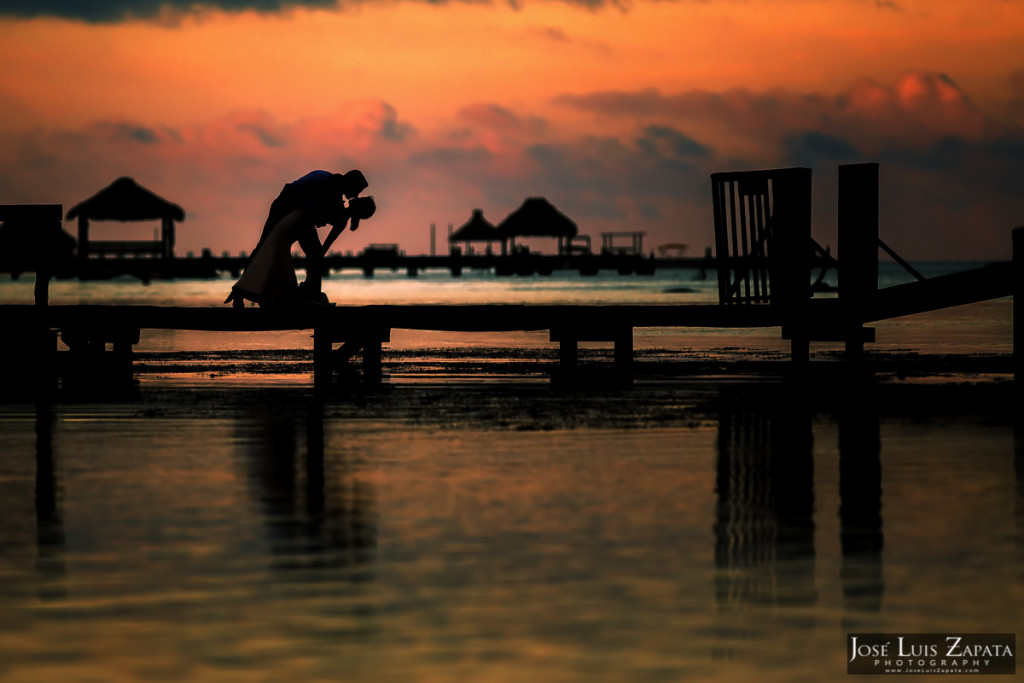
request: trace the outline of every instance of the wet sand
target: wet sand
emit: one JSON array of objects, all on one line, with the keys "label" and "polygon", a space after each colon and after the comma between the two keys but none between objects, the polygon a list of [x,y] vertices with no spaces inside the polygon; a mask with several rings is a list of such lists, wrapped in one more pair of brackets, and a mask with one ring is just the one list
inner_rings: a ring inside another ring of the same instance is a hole
[{"label": "wet sand", "polygon": [[93,386],[60,392],[58,401],[130,404],[142,414],[155,417],[237,417],[272,396],[291,396],[295,401],[326,406],[336,415],[362,419],[394,420],[449,429],[517,429],[638,428],[688,425],[717,414],[726,404],[782,401],[804,405],[819,415],[868,407],[883,416],[922,418],[973,416],[1007,424],[1016,419],[1011,357],[1003,354],[923,354],[916,352],[868,352],[861,363],[847,363],[839,352],[819,354],[802,371],[790,363],[785,352],[728,348],[684,352],[649,348],[636,353],[632,382],[626,383],[614,372],[610,349],[583,350],[578,378],[572,383],[553,382],[559,364],[553,349],[443,348],[386,352],[382,386],[365,388],[355,368],[325,394],[313,391],[311,352],[296,349],[157,353],[137,353],[134,380],[126,385],[110,385],[104,392]]}]

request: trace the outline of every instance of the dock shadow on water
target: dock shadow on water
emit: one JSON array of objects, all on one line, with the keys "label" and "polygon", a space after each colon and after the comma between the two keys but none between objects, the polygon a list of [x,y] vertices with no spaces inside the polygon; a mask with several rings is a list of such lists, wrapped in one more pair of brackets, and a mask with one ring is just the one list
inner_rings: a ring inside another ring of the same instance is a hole
[{"label": "dock shadow on water", "polygon": [[246,678],[285,680],[820,680],[844,677],[846,632],[1013,632],[1021,609],[1024,549],[1024,432],[966,388],[937,390],[948,409],[938,417],[922,417],[906,394],[869,384],[856,398],[813,396],[776,382],[652,385],[607,394],[560,392],[534,387],[399,387],[371,397],[318,400],[309,390],[175,391],[142,387],[132,402],[4,405],[0,470],[0,612],[0,676],[4,681],[114,679],[231,680]]}]

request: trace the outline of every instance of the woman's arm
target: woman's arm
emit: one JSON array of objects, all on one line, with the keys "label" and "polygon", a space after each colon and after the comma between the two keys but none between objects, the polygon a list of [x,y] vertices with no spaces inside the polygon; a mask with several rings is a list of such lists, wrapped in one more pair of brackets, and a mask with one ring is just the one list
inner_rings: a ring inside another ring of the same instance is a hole
[{"label": "woman's arm", "polygon": [[340,235],[345,228],[348,221],[348,216],[339,216],[332,224],[331,230],[324,240],[322,248],[322,255],[326,256],[329,249]]}]

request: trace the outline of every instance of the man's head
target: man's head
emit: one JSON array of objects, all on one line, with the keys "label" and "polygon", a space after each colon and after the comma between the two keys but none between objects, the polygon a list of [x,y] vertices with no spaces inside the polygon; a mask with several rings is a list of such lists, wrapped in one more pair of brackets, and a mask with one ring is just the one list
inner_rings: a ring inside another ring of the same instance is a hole
[{"label": "man's head", "polygon": [[346,198],[351,199],[359,196],[360,193],[368,187],[368,183],[362,172],[357,169],[353,169],[346,173],[339,176],[339,184],[342,192]]}]

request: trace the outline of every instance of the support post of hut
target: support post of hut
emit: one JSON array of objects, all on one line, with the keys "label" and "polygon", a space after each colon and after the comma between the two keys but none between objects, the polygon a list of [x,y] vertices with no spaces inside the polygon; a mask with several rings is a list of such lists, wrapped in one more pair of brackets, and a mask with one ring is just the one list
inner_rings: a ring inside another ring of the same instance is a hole
[{"label": "support post of hut", "polygon": [[874,302],[878,288],[878,200],[879,166],[876,162],[838,166],[838,247],[840,264],[839,281],[839,297],[846,356],[854,361],[862,356],[865,337],[863,325]]},{"label": "support post of hut", "polygon": [[78,236],[77,255],[80,261],[85,261],[89,255],[89,219],[86,215],[78,214]]},{"label": "support post of hut", "polygon": [[162,257],[166,260],[172,259],[174,255],[175,233],[175,228],[173,219],[168,216],[163,216],[161,224]]}]

